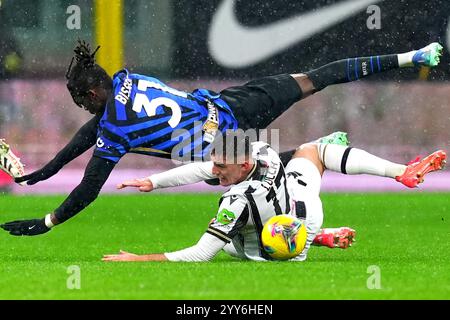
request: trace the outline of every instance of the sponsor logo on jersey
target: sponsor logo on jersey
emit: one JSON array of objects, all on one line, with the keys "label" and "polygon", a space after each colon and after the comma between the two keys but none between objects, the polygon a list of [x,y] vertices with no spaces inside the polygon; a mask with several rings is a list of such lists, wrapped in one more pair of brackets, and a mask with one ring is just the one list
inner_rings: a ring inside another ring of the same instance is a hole
[{"label": "sponsor logo on jersey", "polygon": [[239,198],[235,195],[232,195],[230,198],[230,205],[231,205]]},{"label": "sponsor logo on jersey", "polygon": [[100,138],[98,138],[96,143],[97,147],[101,148],[105,145],[103,140]]},{"label": "sponsor logo on jersey", "polygon": [[211,143],[213,142],[216,134],[219,127],[218,111],[214,104],[208,102],[207,107],[208,105],[208,116],[206,121],[203,126],[204,137],[204,141]]},{"label": "sponsor logo on jersey", "polygon": [[236,218],[235,214],[232,212],[226,209],[222,209],[217,215],[216,220],[219,224],[225,225],[229,224],[235,220]]}]

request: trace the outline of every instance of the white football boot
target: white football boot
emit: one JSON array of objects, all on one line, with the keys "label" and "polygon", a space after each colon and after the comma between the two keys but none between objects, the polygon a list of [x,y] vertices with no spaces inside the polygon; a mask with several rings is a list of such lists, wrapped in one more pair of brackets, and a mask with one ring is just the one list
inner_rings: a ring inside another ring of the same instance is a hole
[{"label": "white football boot", "polygon": [[14,179],[15,178],[21,177],[25,174],[24,167],[20,160],[11,150],[8,144],[3,140],[5,139],[0,139],[0,169],[9,175]]}]

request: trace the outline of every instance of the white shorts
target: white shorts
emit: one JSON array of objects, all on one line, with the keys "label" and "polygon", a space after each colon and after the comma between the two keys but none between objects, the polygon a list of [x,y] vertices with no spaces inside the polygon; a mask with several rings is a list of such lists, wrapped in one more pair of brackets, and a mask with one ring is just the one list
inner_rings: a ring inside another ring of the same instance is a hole
[{"label": "white shorts", "polygon": [[305,248],[301,254],[293,260],[301,261],[306,260],[307,253],[315,237],[322,227],[323,219],[323,212],[322,203],[320,198],[321,180],[321,176],[319,170],[310,160],[303,158],[295,158],[290,160],[286,167],[287,185],[288,190],[291,200],[291,212],[304,221],[308,235]]}]

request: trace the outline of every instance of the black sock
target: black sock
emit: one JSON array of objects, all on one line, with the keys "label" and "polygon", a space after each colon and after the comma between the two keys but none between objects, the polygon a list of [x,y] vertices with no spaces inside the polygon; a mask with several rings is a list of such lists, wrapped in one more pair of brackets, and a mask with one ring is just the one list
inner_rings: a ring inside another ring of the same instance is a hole
[{"label": "black sock", "polygon": [[321,90],[330,85],[334,84],[350,82],[377,73],[393,69],[399,68],[398,59],[397,54],[392,54],[390,55],[375,56],[367,57],[349,58],[333,62],[308,72],[305,73],[313,83],[314,86],[317,91]]}]

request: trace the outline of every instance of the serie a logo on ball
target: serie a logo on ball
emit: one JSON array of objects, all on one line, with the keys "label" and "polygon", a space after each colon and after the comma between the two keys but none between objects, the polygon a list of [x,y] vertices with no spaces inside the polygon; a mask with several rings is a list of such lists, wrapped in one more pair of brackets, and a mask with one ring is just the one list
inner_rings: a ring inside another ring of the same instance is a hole
[{"label": "serie a logo on ball", "polygon": [[307,234],[306,229],[302,221],[295,217],[290,215],[280,215],[270,218],[264,226],[262,233],[262,243],[266,252],[273,258],[279,260],[287,260],[295,257],[302,252],[306,244]]}]

